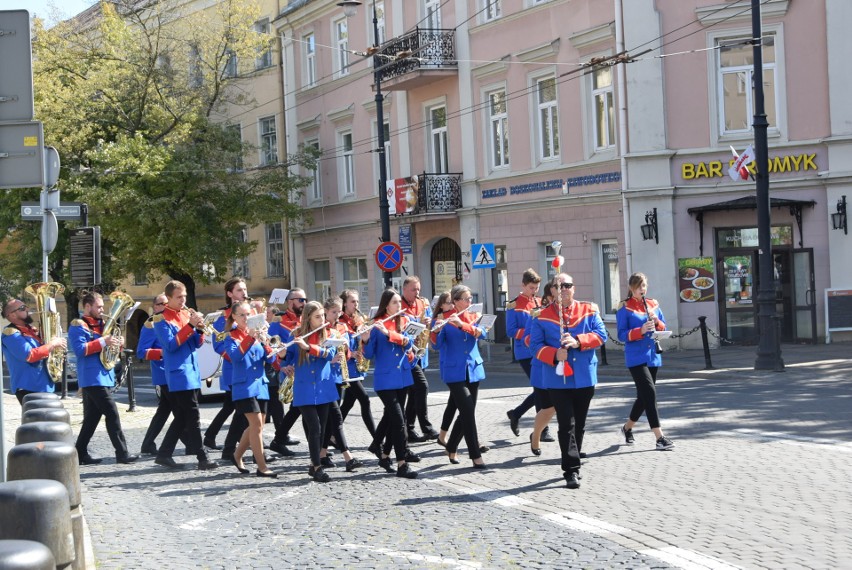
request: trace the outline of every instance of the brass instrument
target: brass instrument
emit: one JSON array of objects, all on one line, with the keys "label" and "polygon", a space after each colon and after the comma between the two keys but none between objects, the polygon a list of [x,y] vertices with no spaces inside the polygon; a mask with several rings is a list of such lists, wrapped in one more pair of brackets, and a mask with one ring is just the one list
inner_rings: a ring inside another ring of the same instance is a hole
[{"label": "brass instrument", "polygon": [[265,318],[265,313],[259,313],[250,317],[249,318],[248,327],[257,332],[257,340],[268,347],[273,351],[277,352],[283,348],[282,342],[280,336],[276,335],[270,336],[268,333],[269,325]]},{"label": "brass instrument", "polygon": [[293,394],[294,374],[288,374],[280,385],[278,395],[280,401],[285,404],[291,404],[293,400]]},{"label": "brass instrument", "polygon": [[[118,321],[121,315],[129,306],[133,305],[134,301],[130,295],[120,291],[115,291],[110,294],[110,298],[113,302],[108,315],[107,319],[105,319],[102,331],[102,336],[107,336],[111,334],[120,339],[122,345],[124,340]],[[100,361],[106,370],[112,370],[118,362],[121,354],[121,347],[112,347],[108,345],[102,349],[100,356]],[[113,334],[114,328],[116,332]]]},{"label": "brass instrument", "polygon": [[342,352],[343,356],[342,360],[340,364],[341,368],[342,384],[342,389],[346,390],[349,386],[350,379],[348,367],[348,348],[344,348]]},{"label": "brass instrument", "polygon": [[[57,294],[62,294],[65,288],[62,284],[54,282],[40,282],[27,286],[24,291],[35,300],[36,310],[38,317],[40,335],[44,344],[48,344],[54,337],[61,337],[62,333],[59,313],[55,309],[55,298]],[[60,347],[56,347],[50,351],[47,361],[47,371],[54,383],[62,381],[64,363],[67,351]]]},{"label": "brass instrument", "polygon": [[[202,323],[202,326],[195,328],[198,332],[209,335],[214,338],[218,342],[222,342],[227,335],[227,332],[221,332],[216,329],[211,322],[209,323]],[[204,320],[207,317],[203,314],[190,308],[185,307],[180,310],[186,312],[190,315],[197,314]]]},{"label": "brass instrument", "polygon": [[369,371],[370,365],[370,361],[364,356],[362,350],[355,351],[354,357],[356,361],[356,368],[361,374],[365,374]]},{"label": "brass instrument", "polygon": [[423,312],[418,318],[418,321],[422,324],[426,325],[426,327],[418,336],[415,340],[415,356],[418,360],[427,354],[430,341],[431,333],[426,315],[426,307]]}]

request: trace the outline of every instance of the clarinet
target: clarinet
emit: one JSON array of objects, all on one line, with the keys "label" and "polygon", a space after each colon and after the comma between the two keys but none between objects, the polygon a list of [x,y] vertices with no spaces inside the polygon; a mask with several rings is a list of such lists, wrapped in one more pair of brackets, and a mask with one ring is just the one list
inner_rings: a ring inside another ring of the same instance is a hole
[{"label": "clarinet", "polygon": [[[642,299],[643,305],[647,315],[647,322],[653,322],[652,314],[648,308],[645,296],[643,294]],[[660,345],[659,341],[655,339],[654,341],[655,347],[655,353],[659,354],[663,352],[662,346]]]}]

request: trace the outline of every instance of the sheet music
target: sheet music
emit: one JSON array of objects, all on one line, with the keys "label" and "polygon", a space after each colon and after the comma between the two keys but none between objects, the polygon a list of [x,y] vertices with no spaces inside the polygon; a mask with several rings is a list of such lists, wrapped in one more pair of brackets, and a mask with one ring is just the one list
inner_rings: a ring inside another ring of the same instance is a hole
[{"label": "sheet music", "polygon": [[260,314],[258,315],[253,315],[248,317],[247,322],[247,327],[251,330],[255,330],[262,329],[266,328],[266,318],[265,314]]},{"label": "sheet music", "polygon": [[492,328],[496,321],[498,317],[496,315],[488,314],[483,314],[479,320],[478,326],[484,328],[488,332]]},{"label": "sheet music", "polygon": [[662,339],[666,339],[672,336],[673,332],[674,331],[667,330],[665,331],[654,331],[652,334],[652,338],[656,340]]},{"label": "sheet music", "polygon": [[415,337],[419,336],[426,328],[426,325],[422,323],[414,321],[410,321],[406,327],[403,332],[407,335]]},{"label": "sheet music", "polygon": [[268,305],[273,305],[282,304],[286,303],[287,297],[289,294],[290,290],[281,288],[274,288],[269,296]]},{"label": "sheet music", "polygon": [[378,309],[378,306],[371,306],[369,311],[368,318],[369,319],[373,319]]},{"label": "sheet music", "polygon": [[466,312],[473,313],[482,313],[484,308],[484,307],[483,303],[475,303],[470,305],[468,311]]},{"label": "sheet music", "polygon": [[127,322],[135,311],[140,305],[142,303],[137,301],[125,312],[122,318],[124,322]]},{"label": "sheet music", "polygon": [[207,325],[211,325],[222,315],[222,311],[214,311],[216,312],[208,313],[204,318],[203,324],[206,328]]},{"label": "sheet music", "polygon": [[348,340],[344,338],[328,338],[320,345],[324,348],[333,348],[331,347],[337,348],[348,345]]},{"label": "sheet music", "polygon": [[437,303],[440,297],[440,294],[434,296],[431,301],[430,306],[433,311],[435,311],[437,307]]}]

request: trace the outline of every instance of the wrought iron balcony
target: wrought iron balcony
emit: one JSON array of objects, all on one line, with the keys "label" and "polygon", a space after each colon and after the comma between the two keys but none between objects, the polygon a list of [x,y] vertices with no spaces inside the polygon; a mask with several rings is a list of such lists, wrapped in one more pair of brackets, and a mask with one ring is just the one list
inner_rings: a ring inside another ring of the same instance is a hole
[{"label": "wrought iron balcony", "polygon": [[405,35],[390,40],[381,46],[377,55],[380,68],[378,74],[384,90],[407,90],[434,80],[436,75],[456,75],[457,65],[454,40],[455,30],[414,28],[415,30]]},{"label": "wrought iron balcony", "polygon": [[432,173],[424,173],[418,176],[418,201],[417,206],[412,214],[420,214],[442,212],[453,212],[462,207],[461,196],[461,173],[438,174]]}]

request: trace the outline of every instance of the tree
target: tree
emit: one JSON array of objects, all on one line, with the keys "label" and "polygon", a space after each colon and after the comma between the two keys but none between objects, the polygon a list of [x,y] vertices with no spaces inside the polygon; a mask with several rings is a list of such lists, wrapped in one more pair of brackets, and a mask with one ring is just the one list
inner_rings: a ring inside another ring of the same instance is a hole
[{"label": "tree", "polygon": [[[163,274],[185,282],[193,306],[195,284],[226,278],[230,259],[249,255],[257,246],[257,242],[243,243],[241,229],[259,224],[298,219],[304,214],[297,202],[309,179],[292,174],[299,168],[314,170],[317,155],[306,149],[288,157],[285,164],[241,172],[242,157],[250,150],[227,124],[228,110],[252,105],[250,78],[232,75],[231,60],[253,62],[257,53],[270,48],[270,37],[255,32],[253,25],[259,16],[258,4],[249,0],[224,0],[204,9],[179,1],[123,0],[102,3],[96,19],[66,21],[46,31],[37,20],[34,36],[34,78],[37,118],[45,124],[45,141],[59,149],[63,165],[61,186],[64,200],[74,199],[89,203],[90,223],[101,226],[105,249],[111,253],[105,280],[119,280],[131,273],[153,277]],[[29,260],[38,258],[37,225],[29,229],[5,219],[6,227],[15,226],[0,257],[10,254]],[[67,268],[63,263],[57,272],[67,284]]]}]

